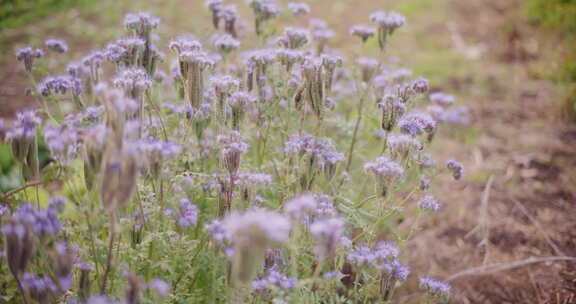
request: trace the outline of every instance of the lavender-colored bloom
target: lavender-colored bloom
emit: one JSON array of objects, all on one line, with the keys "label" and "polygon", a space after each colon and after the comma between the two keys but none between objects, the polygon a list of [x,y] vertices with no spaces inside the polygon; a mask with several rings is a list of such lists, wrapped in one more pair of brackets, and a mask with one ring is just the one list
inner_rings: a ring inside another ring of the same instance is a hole
[{"label": "lavender-colored bloom", "polygon": [[29,273],[25,273],[22,279],[22,286],[29,294],[32,298],[38,301],[42,301],[48,297],[57,295],[58,290],[56,286],[52,280],[47,276],[37,276],[33,274]]},{"label": "lavender-colored bloom", "polygon": [[187,228],[196,225],[198,217],[198,211],[197,206],[193,204],[186,198],[182,198],[180,201],[179,212],[180,210],[179,216],[177,220],[178,224],[181,228]]},{"label": "lavender-colored bloom", "polygon": [[137,67],[135,68],[127,68],[123,69],[114,77],[113,82],[115,86],[121,87],[125,88],[128,92],[137,91],[144,91],[152,86],[152,82],[146,71],[142,68]]},{"label": "lavender-colored bloom", "polygon": [[225,218],[223,224],[233,243],[243,247],[249,246],[255,241],[267,248],[266,244],[273,243],[280,243],[287,240],[291,227],[290,221],[284,216],[278,213],[261,209],[254,209],[241,213],[233,213]]},{"label": "lavender-colored bloom", "polygon": [[19,139],[29,139],[33,138],[36,134],[36,130],[37,126],[41,123],[41,118],[37,115],[35,110],[27,110],[16,113],[16,119],[13,124],[12,128],[8,129],[6,133],[6,139],[10,140]]},{"label": "lavender-colored bloom", "polygon": [[429,99],[434,103],[436,103],[440,105],[445,106],[453,104],[455,101],[455,97],[451,94],[449,94],[441,92],[434,92],[429,94]]},{"label": "lavender-colored bloom", "polygon": [[33,64],[35,60],[43,56],[44,56],[44,51],[41,49],[34,49],[31,47],[25,47],[16,51],[16,57],[18,61],[23,61],[24,63],[25,69],[28,73],[32,71]]},{"label": "lavender-colored bloom", "polygon": [[364,82],[369,83],[372,79],[376,72],[379,66],[379,63],[377,59],[366,57],[359,57],[356,61],[356,63],[360,66],[362,74],[362,79]]},{"label": "lavender-colored bloom", "polygon": [[345,222],[339,218],[328,218],[326,219],[321,219],[316,221],[310,225],[310,233],[317,243],[314,249],[315,254],[322,260],[333,256],[342,236]]},{"label": "lavender-colored bloom", "polygon": [[228,136],[224,135],[218,136],[218,141],[221,148],[221,159],[223,163],[225,168],[229,171],[230,174],[236,174],[239,168],[241,155],[247,152],[249,144],[244,141],[239,132],[233,130]]},{"label": "lavender-colored bloom", "polygon": [[159,279],[152,279],[148,284],[148,288],[150,289],[160,296],[163,297],[167,296],[169,293],[171,288],[170,284],[163,280]]},{"label": "lavender-colored bloom", "polygon": [[414,111],[409,113],[400,119],[398,123],[398,127],[400,128],[401,132],[413,136],[421,135],[425,132],[431,134],[435,133],[436,127],[436,122],[428,113],[419,111]]},{"label": "lavender-colored bloom", "polygon": [[8,207],[6,205],[2,204],[0,204],[0,218],[4,216],[5,216],[9,215],[10,211]]},{"label": "lavender-colored bloom", "polygon": [[398,259],[399,251],[397,243],[393,241],[381,241],[376,244],[373,250],[374,261],[379,264],[381,264],[388,261]]},{"label": "lavender-colored bloom", "polygon": [[38,91],[41,95],[46,96],[50,96],[54,94],[65,94],[70,91],[75,96],[79,95],[82,91],[82,84],[80,80],[72,76],[65,74],[67,75],[50,76],[46,77],[38,86]]},{"label": "lavender-colored bloom", "polygon": [[292,27],[284,27],[284,36],[280,40],[286,48],[293,49],[297,49],[302,47],[307,44],[310,40],[310,33],[307,29]]},{"label": "lavender-colored bloom", "polygon": [[441,206],[433,196],[428,194],[429,195],[425,195],[418,203],[418,205],[422,210],[429,211],[439,211],[441,208]]},{"label": "lavender-colored bloom", "polygon": [[410,270],[406,265],[402,264],[399,260],[395,259],[391,261],[386,263],[379,267],[382,270],[395,279],[401,281],[405,281],[407,278],[410,272]]},{"label": "lavender-colored bloom", "polygon": [[295,219],[301,219],[305,215],[310,213],[316,210],[317,206],[317,201],[313,195],[309,194],[304,194],[293,198],[284,204],[284,212],[292,218]]},{"label": "lavender-colored bloom", "polygon": [[388,36],[390,36],[394,31],[405,23],[405,17],[395,12],[375,11],[369,15],[370,20],[374,23],[378,25],[378,40],[380,49],[383,50],[386,44]]},{"label": "lavender-colored bloom", "polygon": [[68,51],[68,47],[67,43],[63,40],[50,38],[45,41],[45,44],[47,48],[53,51],[60,53],[64,53]]},{"label": "lavender-colored bloom", "polygon": [[379,26],[387,29],[391,32],[406,23],[405,17],[398,13],[392,11],[388,12],[380,11],[375,11],[369,15],[370,20]]},{"label": "lavender-colored bloom", "polygon": [[212,239],[218,243],[223,243],[224,241],[229,239],[229,235],[221,220],[216,219],[211,222],[207,223],[204,225],[204,229],[209,232],[212,237]]},{"label": "lavender-colored bloom", "polygon": [[372,249],[365,245],[362,245],[353,250],[347,255],[346,259],[351,263],[356,265],[360,267],[363,266],[368,265],[374,262],[375,258],[374,254]]},{"label": "lavender-colored bloom", "polygon": [[116,302],[108,298],[107,296],[103,295],[93,295],[87,300],[86,304],[116,304]]},{"label": "lavender-colored bloom", "polygon": [[280,14],[280,10],[277,5],[273,0],[249,0],[249,5],[252,9],[255,15],[255,29],[257,36],[261,35],[262,31],[261,27],[263,22],[276,17]]},{"label": "lavender-colored bloom", "polygon": [[181,36],[169,42],[169,45],[168,45],[170,49],[178,54],[188,51],[189,52],[200,51],[202,48],[202,44],[191,36]]},{"label": "lavender-colored bloom", "polygon": [[397,135],[389,135],[387,143],[388,146],[392,152],[405,157],[410,153],[418,151],[422,149],[422,145],[418,139],[412,136],[405,134],[401,134]]},{"label": "lavender-colored bloom", "polygon": [[390,132],[396,125],[398,121],[406,111],[406,106],[399,100],[395,97],[391,95],[387,95],[383,97],[382,102],[378,103],[378,107],[382,110],[382,121],[381,125],[383,130]]},{"label": "lavender-colored bloom", "polygon": [[385,156],[380,156],[373,162],[368,162],[364,164],[364,170],[373,174],[379,179],[387,181],[394,178],[400,177],[404,174],[404,170],[402,166]]},{"label": "lavender-colored bloom", "polygon": [[297,283],[297,279],[285,275],[275,268],[273,268],[268,271],[267,275],[261,278],[257,279],[252,282],[252,289],[255,291],[260,291],[269,290],[273,288],[277,288],[287,290],[295,288]]},{"label": "lavender-colored bloom", "polygon": [[218,18],[224,20],[226,33],[230,35],[235,38],[237,37],[235,26],[236,21],[239,17],[237,10],[235,5],[224,5],[226,6],[222,6],[222,8],[218,13],[217,19]]},{"label": "lavender-colored bloom", "polygon": [[61,213],[62,211],[63,213],[66,203],[66,198],[64,197],[51,197],[49,200],[49,204],[48,208],[52,208],[56,210]]},{"label": "lavender-colored bloom", "polygon": [[360,25],[355,25],[351,27],[349,31],[351,35],[360,37],[362,40],[362,42],[366,42],[366,40],[375,35],[376,31],[377,30],[373,27],[368,26],[358,24]]},{"label": "lavender-colored bloom", "polygon": [[451,294],[451,286],[448,284],[434,278],[424,276],[419,278],[419,284],[420,288],[429,293],[430,295],[442,298],[449,298]]},{"label": "lavender-colored bloom", "polygon": [[211,11],[212,15],[212,22],[215,29],[218,29],[218,27],[220,19],[220,14],[222,10],[223,5],[223,1],[221,0],[207,0],[206,3],[206,7]]},{"label": "lavender-colored bloom", "polygon": [[439,115],[438,120],[444,123],[453,124],[464,125],[468,125],[470,122],[470,115],[468,107],[464,106],[458,106],[456,107],[452,107],[444,109]]},{"label": "lavender-colored bloom", "polygon": [[447,167],[451,172],[455,180],[459,180],[462,177],[464,168],[462,164],[455,160],[451,159],[447,161]]},{"label": "lavender-colored bloom", "polygon": [[46,144],[52,155],[59,163],[66,163],[76,157],[80,143],[80,129],[74,125],[70,125],[67,123],[62,124],[61,126],[57,126],[51,123],[44,127],[43,131]]},{"label": "lavender-colored bloom", "polygon": [[138,12],[140,13],[127,14],[124,20],[124,24],[126,28],[135,32],[139,36],[143,38],[148,40],[151,30],[156,28],[159,24],[160,20],[159,18],[153,16],[146,12]]},{"label": "lavender-colored bloom", "polygon": [[429,87],[429,85],[428,80],[422,77],[419,77],[412,82],[412,90],[413,90],[417,93],[422,94],[428,91]]},{"label": "lavender-colored bloom", "polygon": [[221,53],[225,55],[239,48],[240,46],[240,42],[231,35],[229,34],[223,34],[216,36],[213,41],[213,44],[216,49]]},{"label": "lavender-colored bloom", "polygon": [[310,12],[310,7],[307,3],[301,2],[290,2],[289,4],[288,2],[288,7],[292,13],[292,14],[296,16],[309,14]]},{"label": "lavender-colored bloom", "polygon": [[322,139],[317,139],[308,135],[302,135],[302,136],[295,134],[285,143],[284,151],[289,155],[310,155],[319,161],[320,167],[324,167],[325,164],[336,164],[344,159],[343,153],[337,152],[330,141]]},{"label": "lavender-colored bloom", "polygon": [[427,178],[424,177],[420,179],[420,185],[419,187],[421,191],[424,191],[429,189],[430,185],[430,180]]}]

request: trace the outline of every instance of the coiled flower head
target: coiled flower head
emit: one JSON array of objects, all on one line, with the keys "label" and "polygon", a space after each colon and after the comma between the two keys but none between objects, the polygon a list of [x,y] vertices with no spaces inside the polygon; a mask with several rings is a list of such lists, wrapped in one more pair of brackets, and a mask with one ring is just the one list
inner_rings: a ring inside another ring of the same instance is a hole
[{"label": "coiled flower head", "polygon": [[293,15],[296,16],[305,15],[310,13],[310,7],[307,3],[301,2],[290,2],[289,4],[288,2],[288,7]]},{"label": "coiled flower head", "polygon": [[387,41],[388,37],[398,28],[405,24],[406,21],[404,16],[395,12],[375,11],[369,15],[370,20],[378,26],[378,40],[380,49],[383,50]]},{"label": "coiled flower head", "polygon": [[44,51],[41,49],[37,48],[35,49],[31,47],[25,47],[16,51],[16,57],[18,61],[22,61],[24,64],[26,72],[31,72],[35,60],[44,56]]},{"label": "coiled flower head", "polygon": [[45,41],[45,44],[47,48],[55,52],[60,53],[64,53],[68,51],[68,47],[67,43],[64,40],[51,38]]},{"label": "coiled flower head", "polygon": [[376,28],[365,25],[358,24],[351,27],[349,31],[351,35],[360,37],[362,41],[362,42],[366,42],[368,39],[376,34]]}]

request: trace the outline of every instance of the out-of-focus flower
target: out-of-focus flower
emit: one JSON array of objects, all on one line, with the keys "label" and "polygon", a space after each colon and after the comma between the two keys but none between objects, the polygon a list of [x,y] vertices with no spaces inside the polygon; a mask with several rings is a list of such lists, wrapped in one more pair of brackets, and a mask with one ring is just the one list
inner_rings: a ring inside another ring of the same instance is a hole
[{"label": "out-of-focus flower", "polygon": [[453,177],[455,180],[459,180],[463,175],[464,168],[462,164],[455,160],[451,159],[447,161],[447,167],[450,171],[452,173]]},{"label": "out-of-focus flower", "polygon": [[45,44],[47,48],[55,52],[60,53],[64,53],[68,51],[68,47],[67,43],[64,40],[51,38],[45,41]]},{"label": "out-of-focus flower", "polygon": [[290,2],[289,4],[288,2],[288,7],[292,13],[292,14],[296,16],[309,14],[310,12],[310,7],[307,3],[301,2]]},{"label": "out-of-focus flower", "polygon": [[37,49],[39,48],[34,49],[31,47],[25,47],[16,51],[16,57],[18,61],[23,61],[25,68],[26,72],[31,72],[35,60],[44,56],[44,51],[41,49]]}]

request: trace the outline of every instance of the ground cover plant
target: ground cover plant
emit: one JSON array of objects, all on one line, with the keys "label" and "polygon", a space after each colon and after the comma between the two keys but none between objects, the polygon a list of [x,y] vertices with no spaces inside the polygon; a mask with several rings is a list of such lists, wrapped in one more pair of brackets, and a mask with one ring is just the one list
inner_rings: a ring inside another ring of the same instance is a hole
[{"label": "ground cover plant", "polygon": [[[463,167],[457,160],[437,164],[425,150],[433,143],[436,130],[447,124],[467,124],[466,108],[453,106],[454,96],[440,92],[428,92],[428,81],[414,76],[386,54],[405,18],[394,12],[376,11],[366,18],[368,24],[351,27],[350,32],[364,48],[380,48],[378,59],[340,53],[330,48],[331,31],[322,20],[306,17],[311,11],[305,3],[291,3],[284,9],[269,1],[251,1],[253,28],[237,27],[239,16],[234,5],[210,0],[205,13],[213,15],[214,36],[206,42],[185,34],[161,45],[155,31],[162,21],[146,13],[128,14],[124,21],[125,35],[69,64],[67,71],[50,71],[51,76],[35,68],[42,60],[64,60],[68,47],[63,40],[47,39],[44,46],[31,46],[17,51],[15,60],[21,61],[34,87],[28,92],[41,100],[44,109],[21,111],[4,136],[16,165],[13,175],[22,185],[4,193],[1,213],[3,246],[2,283],[8,300],[30,303],[72,302],[87,303],[124,302],[128,303],[187,302],[319,303],[394,302],[395,290],[410,276],[419,276],[422,301],[448,302],[451,286],[425,274],[413,274],[402,262],[403,245],[419,230],[418,221],[407,231],[397,229],[396,223],[409,215],[425,221],[426,213],[440,211],[442,206],[427,190],[437,174],[451,174],[456,181],[463,176]],[[299,26],[280,27],[273,20],[281,14],[293,15]],[[47,160],[41,157],[44,146],[50,152]]]}]

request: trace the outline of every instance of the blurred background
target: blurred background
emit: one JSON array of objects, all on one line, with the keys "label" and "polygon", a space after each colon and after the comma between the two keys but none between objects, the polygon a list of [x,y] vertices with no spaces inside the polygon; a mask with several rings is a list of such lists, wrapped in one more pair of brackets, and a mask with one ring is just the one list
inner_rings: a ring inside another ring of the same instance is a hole
[{"label": "blurred background", "polygon": [[[576,0],[309,0],[313,17],[324,19],[337,36],[329,45],[347,54],[377,54],[375,45],[363,50],[357,39],[347,34],[351,25],[368,22],[368,14],[376,9],[395,10],[407,16],[407,23],[391,40],[387,54],[415,73],[430,79],[431,91],[444,91],[455,95],[459,104],[468,106],[473,116],[470,126],[441,130],[442,145],[434,147],[436,155],[452,156],[464,163],[466,174],[464,183],[438,182],[434,190],[446,206],[445,211],[433,215],[423,231],[410,241],[407,262],[417,272],[449,280],[454,289],[453,303],[576,303],[576,262],[534,260],[541,258],[576,255],[576,74]],[[9,121],[18,109],[36,106],[35,100],[24,93],[31,86],[14,54],[16,49],[28,45],[39,46],[49,37],[65,39],[72,50],[56,60],[43,62],[38,71],[45,74],[64,71],[67,62],[78,59],[91,50],[104,47],[107,41],[118,37],[123,31],[122,19],[126,13],[144,10],[160,17],[159,45],[180,34],[191,33],[205,41],[211,32],[210,15],[201,0],[159,0],[137,1],[105,0],[0,0],[0,117]],[[252,16],[243,1],[236,1],[243,20],[239,29],[251,27]],[[284,16],[277,23],[307,26],[308,19],[287,20]],[[400,301],[410,303],[413,281],[403,291]],[[411,225],[409,220],[398,225]]]}]

